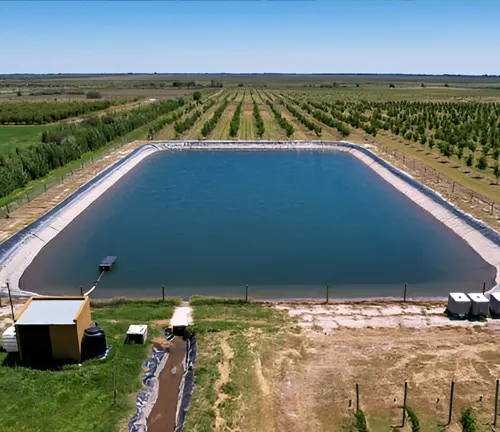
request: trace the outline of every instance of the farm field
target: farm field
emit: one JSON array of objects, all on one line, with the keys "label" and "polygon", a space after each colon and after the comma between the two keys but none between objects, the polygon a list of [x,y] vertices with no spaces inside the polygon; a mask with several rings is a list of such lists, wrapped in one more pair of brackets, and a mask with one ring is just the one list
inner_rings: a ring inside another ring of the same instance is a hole
[{"label": "farm field", "polygon": [[[496,226],[500,208],[500,188],[496,185],[500,175],[499,159],[500,80],[490,77],[346,76],[339,75],[303,76],[276,76],[264,78],[257,75],[159,75],[70,76],[30,78],[29,83],[21,78],[0,78],[0,89],[3,93],[17,89],[23,83],[36,89],[50,88],[55,91],[87,91],[94,88],[106,97],[123,95],[145,97],[133,103],[109,107],[95,113],[100,116],[130,117],[132,113],[149,109],[161,101],[149,101],[150,91],[182,95],[189,101],[197,90],[203,94],[201,104],[185,105],[146,120],[141,133],[126,134],[125,142],[133,137],[152,140],[187,139],[347,140],[358,144],[371,146],[372,150],[414,175],[421,181],[438,190],[462,208]],[[40,128],[21,126],[0,126],[0,155],[17,157],[17,152],[41,141],[44,131],[54,130],[54,122]],[[38,178],[47,172],[26,167],[29,177]],[[62,108],[67,102],[51,100],[44,105]],[[16,196],[16,189],[9,186],[3,194]],[[17,103],[29,104],[24,93]],[[241,101],[239,119],[233,118]],[[261,124],[259,134],[255,109]],[[21,179],[21,186],[26,186],[25,180]],[[16,104],[16,99],[5,103]],[[100,152],[99,146],[93,152]],[[78,116],[70,119],[78,121]]]}]

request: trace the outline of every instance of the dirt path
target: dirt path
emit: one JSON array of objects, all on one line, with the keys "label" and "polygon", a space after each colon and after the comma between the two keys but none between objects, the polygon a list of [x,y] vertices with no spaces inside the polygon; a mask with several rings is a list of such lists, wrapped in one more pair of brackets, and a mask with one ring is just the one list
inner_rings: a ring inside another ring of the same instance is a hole
[{"label": "dirt path", "polygon": [[220,375],[220,378],[215,383],[215,391],[218,396],[214,404],[214,410],[216,417],[215,421],[216,423],[215,431],[221,431],[225,430],[225,420],[221,414],[220,409],[221,404],[227,399],[227,394],[221,391],[222,386],[230,381],[229,377],[230,367],[230,360],[234,358],[234,353],[228,343],[229,331],[226,331],[221,334],[220,342],[220,346],[223,352],[224,359],[223,363],[219,363],[218,367]]},{"label": "dirt path", "polygon": [[64,179],[64,181],[54,186],[28,203],[13,211],[8,219],[0,219],[0,242],[3,242],[14,234],[39,218],[60,203],[72,193],[101,172],[127,155],[140,146],[146,143],[146,141],[134,141],[117,148],[105,156],[90,163],[78,171],[75,171],[73,175]]},{"label": "dirt path", "polygon": [[159,379],[159,388],[157,400],[148,418],[148,431],[153,432],[170,432],[174,431],[176,422],[176,413],[179,387],[184,371],[183,361],[185,356],[185,344],[182,338],[176,338],[173,343],[173,347],[170,349],[168,358],[164,368],[160,374]]}]

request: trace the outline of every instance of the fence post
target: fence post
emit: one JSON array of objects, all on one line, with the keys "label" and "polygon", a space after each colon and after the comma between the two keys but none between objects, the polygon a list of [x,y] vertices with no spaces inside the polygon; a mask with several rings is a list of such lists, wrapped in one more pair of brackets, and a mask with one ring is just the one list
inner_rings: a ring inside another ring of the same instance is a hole
[{"label": "fence post", "polygon": [[30,198],[28,193],[26,190],[26,193],[27,201],[30,202]]},{"label": "fence post", "polygon": [[47,191],[47,187],[46,182],[42,183],[44,184],[44,191],[46,192]]},{"label": "fence post", "polygon": [[116,383],[115,373],[114,370],[112,376],[113,394],[113,406],[116,406],[116,396],[117,398]]},{"label": "fence post", "polygon": [[499,389],[499,385],[500,381],[498,378],[496,381],[496,391],[495,395],[494,412],[494,417],[493,424],[496,428],[497,425],[498,409],[498,403]]},{"label": "fence post", "polygon": [[84,294],[83,286],[80,286],[80,296],[82,296],[83,298]]},{"label": "fence post", "polygon": [[359,385],[360,384],[356,383],[356,412],[359,412],[360,407],[359,406]]},{"label": "fence post", "polygon": [[452,192],[451,192],[453,195],[455,187],[455,183],[456,182],[452,181]]},{"label": "fence post", "polygon": [[245,302],[248,302],[248,284],[246,284],[245,291]]},{"label": "fence post", "polygon": [[162,300],[164,303],[165,299],[165,285],[162,285]]},{"label": "fence post", "polygon": [[404,288],[404,302],[406,302],[407,298],[407,283],[405,283]]},{"label": "fence post", "polygon": [[450,401],[449,410],[448,423],[445,425],[447,426],[451,424],[452,416],[453,405],[454,389],[454,381],[451,382],[450,395]]},{"label": "fence post", "polygon": [[406,414],[407,396],[407,383],[405,380],[404,387],[404,393],[403,408],[402,427],[404,427],[406,422]]},{"label": "fence post", "polygon": [[494,203],[492,200],[491,207],[491,215],[493,215],[494,209]]},{"label": "fence post", "polygon": [[326,289],[326,302],[328,305],[329,301],[329,285],[327,282]]},{"label": "fence post", "polygon": [[6,282],[6,284],[8,291],[10,305],[11,309],[11,314],[12,320],[14,323],[15,319],[15,316],[14,311],[11,294],[10,287],[10,283],[8,282]]},{"label": "fence post", "polygon": [[11,214],[10,213],[8,203],[6,204],[5,205],[7,215]]}]

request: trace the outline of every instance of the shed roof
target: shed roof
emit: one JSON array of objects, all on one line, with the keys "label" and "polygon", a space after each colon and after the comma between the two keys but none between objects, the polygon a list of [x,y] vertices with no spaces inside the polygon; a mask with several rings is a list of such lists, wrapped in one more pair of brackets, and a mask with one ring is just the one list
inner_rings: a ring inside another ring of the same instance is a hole
[{"label": "shed roof", "polygon": [[16,322],[16,325],[62,325],[73,324],[79,310],[86,299],[33,299]]}]

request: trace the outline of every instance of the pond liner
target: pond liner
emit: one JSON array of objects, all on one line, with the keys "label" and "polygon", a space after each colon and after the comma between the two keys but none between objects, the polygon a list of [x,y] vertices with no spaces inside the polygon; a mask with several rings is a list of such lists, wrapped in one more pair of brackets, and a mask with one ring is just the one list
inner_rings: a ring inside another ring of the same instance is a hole
[{"label": "pond liner", "polygon": [[147,419],[157,399],[158,393],[158,378],[165,365],[168,358],[168,351],[153,348],[151,358],[143,361],[143,368],[144,372],[141,374],[143,383],[146,388],[139,391],[136,400],[136,413],[131,419],[128,424],[128,432],[147,432]]},{"label": "pond liner", "polygon": [[183,429],[188,412],[192,397],[192,395],[195,385],[194,381],[195,375],[194,368],[194,364],[196,360],[197,352],[197,340],[195,335],[190,338],[186,338],[186,347],[185,372],[182,378],[179,389],[179,398],[177,408],[176,426],[173,432],[179,432]]},{"label": "pond liner", "polygon": [[[62,211],[76,203],[88,193],[96,188],[99,192],[101,183],[105,184],[108,177],[118,172],[121,168],[126,169],[137,157],[137,163],[149,156],[160,151],[203,150],[317,150],[334,149],[355,152],[375,162],[381,167],[386,169],[395,176],[433,201],[438,207],[448,211],[459,220],[463,222],[492,244],[486,246],[466,240],[463,235],[458,234],[474,249],[484,258],[483,254],[485,247],[492,249],[500,247],[500,234],[483,222],[468,214],[458,209],[439,194],[362,146],[344,141],[333,142],[329,141],[306,142],[292,141],[169,141],[145,145],[136,149],[122,159],[99,174],[46,214],[5,241],[0,246],[0,283],[11,281],[10,289],[13,297],[19,297],[37,295],[36,293],[20,290],[19,281],[23,272],[46,242],[51,240],[46,238],[41,245],[38,234],[50,225],[59,216]],[[496,280],[500,275],[500,258],[484,259],[497,268]],[[53,238],[63,227],[48,234],[46,229],[44,235]],[[498,285],[486,293],[488,294],[500,288]],[[447,223],[442,221],[446,225],[457,233],[457,231]],[[18,261],[14,262],[15,257],[20,257]],[[432,210],[425,209],[432,214]]]}]

